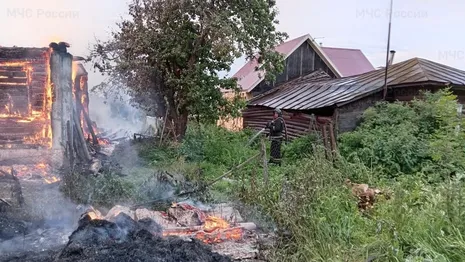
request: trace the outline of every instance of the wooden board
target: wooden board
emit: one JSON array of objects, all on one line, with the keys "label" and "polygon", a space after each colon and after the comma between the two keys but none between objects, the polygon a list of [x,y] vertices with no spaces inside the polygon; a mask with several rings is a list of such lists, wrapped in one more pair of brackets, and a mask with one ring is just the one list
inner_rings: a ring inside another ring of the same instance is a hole
[{"label": "wooden board", "polygon": [[9,66],[1,65],[0,63],[0,71],[23,71],[23,67],[21,66]]},{"label": "wooden board", "polygon": [[26,77],[26,72],[24,71],[8,71],[2,70],[4,71],[0,71],[0,77],[6,77],[4,76],[9,77]]},{"label": "wooden board", "polygon": [[28,79],[27,78],[11,77],[6,78],[0,77],[0,83],[22,83],[27,84]]},{"label": "wooden board", "polygon": [[21,84],[13,85],[9,85],[0,83],[0,89],[16,88],[26,88],[29,86]]}]

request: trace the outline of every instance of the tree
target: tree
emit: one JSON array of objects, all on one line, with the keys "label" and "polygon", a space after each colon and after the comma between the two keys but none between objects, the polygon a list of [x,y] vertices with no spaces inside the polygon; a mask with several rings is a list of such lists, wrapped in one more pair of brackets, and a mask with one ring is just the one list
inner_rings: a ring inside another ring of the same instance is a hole
[{"label": "tree", "polygon": [[[214,122],[220,117],[226,115],[237,116],[244,102],[240,97],[236,79],[218,76],[218,72],[229,71],[234,60],[244,55],[249,59],[257,59],[268,80],[273,80],[276,74],[284,69],[283,57],[274,51],[274,47],[286,39],[287,35],[276,30],[277,20],[277,12],[275,0],[134,0],[129,6],[129,14],[131,19],[125,20],[118,24],[118,30],[112,33],[110,40],[97,42],[91,54],[95,67],[101,71],[109,74],[112,82],[100,87],[126,86],[133,97],[140,98],[137,102],[150,108],[156,108],[159,116],[167,115],[168,122],[173,123],[177,140],[182,139],[185,133],[189,115],[201,122]],[[231,102],[223,97],[220,88],[234,90],[236,96]]]}]

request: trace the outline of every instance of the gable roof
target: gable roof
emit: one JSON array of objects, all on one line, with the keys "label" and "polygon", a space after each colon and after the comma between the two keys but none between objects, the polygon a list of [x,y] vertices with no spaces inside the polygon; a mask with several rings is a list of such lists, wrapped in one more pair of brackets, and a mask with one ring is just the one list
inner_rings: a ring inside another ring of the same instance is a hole
[{"label": "gable roof", "polygon": [[[283,55],[285,59],[291,55],[297,48],[305,42],[308,42],[315,51],[328,66],[331,71],[338,77],[342,76],[335,65],[331,61],[321,49],[321,47],[314,42],[312,37],[308,34],[303,36],[290,40],[279,45],[275,47],[275,50]],[[248,61],[243,67],[236,72],[233,76],[238,79],[238,84],[242,91],[249,92],[259,84],[263,79],[264,75],[264,71],[256,71],[255,69],[258,65],[257,59],[253,59]]]},{"label": "gable roof", "polygon": [[[384,88],[385,69],[379,69],[356,76],[320,81],[302,81],[293,85],[290,87],[249,101],[248,106],[263,106],[275,108],[298,110],[305,110],[321,108],[332,106],[340,106],[380,91]],[[393,88],[407,86],[418,86],[431,84],[440,85],[445,85],[449,84],[457,86],[465,86],[465,71],[454,68],[435,62],[420,58],[413,58],[393,65],[388,68],[387,86]]]},{"label": "gable roof", "polygon": [[288,88],[292,88],[293,86],[302,84],[310,82],[315,82],[327,80],[331,80],[333,78],[321,69],[318,69],[314,71],[307,74],[294,79],[283,83],[268,91],[262,94],[256,96],[249,100],[249,103],[254,103],[254,101],[259,101],[262,97],[266,97],[279,91],[280,91],[284,90]]},{"label": "gable roof", "polygon": [[360,49],[339,48],[329,47],[321,47],[321,48],[329,59],[333,62],[338,70],[339,70],[343,77],[352,76],[364,73],[375,70],[373,66]]}]

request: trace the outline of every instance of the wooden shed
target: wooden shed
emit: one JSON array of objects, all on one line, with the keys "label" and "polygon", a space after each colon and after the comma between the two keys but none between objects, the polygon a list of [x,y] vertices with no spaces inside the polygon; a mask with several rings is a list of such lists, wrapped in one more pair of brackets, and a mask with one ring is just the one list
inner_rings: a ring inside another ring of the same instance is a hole
[{"label": "wooden shed", "polygon": [[[250,100],[247,107],[243,113],[243,126],[258,130],[264,127],[267,121],[271,121],[273,108],[281,108],[286,121],[290,137],[294,138],[308,133],[313,129],[319,131],[329,147],[335,148],[337,134],[355,129],[363,112],[369,107],[382,100],[383,96],[385,69],[380,69],[354,76],[333,79],[322,77],[321,72],[312,73],[305,77],[286,83]],[[460,102],[465,103],[465,71],[454,68],[435,62],[420,58],[413,58],[388,67],[388,101],[410,101],[423,90],[435,91],[450,85],[453,91],[458,97]]]},{"label": "wooden shed", "polygon": [[[288,81],[301,77],[318,70],[323,71],[332,78],[337,78],[355,75],[375,70],[362,51],[358,49],[323,47],[317,44],[311,36],[307,34],[287,41],[275,47],[276,51],[283,55],[285,62],[283,71],[278,75],[272,84],[264,80],[265,72],[259,69],[260,66],[257,59],[250,60],[232,76],[237,79],[241,92],[242,96],[249,100],[266,92]],[[234,119],[221,119],[218,124],[232,130],[237,130],[242,128],[242,118]],[[223,97],[230,98],[236,94],[229,90],[223,90]]]}]

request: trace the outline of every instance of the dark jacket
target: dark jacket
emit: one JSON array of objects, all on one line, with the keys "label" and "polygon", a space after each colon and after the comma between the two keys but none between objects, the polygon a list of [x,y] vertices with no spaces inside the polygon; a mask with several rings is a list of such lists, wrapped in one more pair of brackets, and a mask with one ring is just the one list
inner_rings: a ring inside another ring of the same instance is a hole
[{"label": "dark jacket", "polygon": [[281,117],[279,117],[275,119],[267,124],[267,127],[270,131],[270,138],[282,138],[283,134],[283,131],[285,131],[285,123],[283,118]]}]

